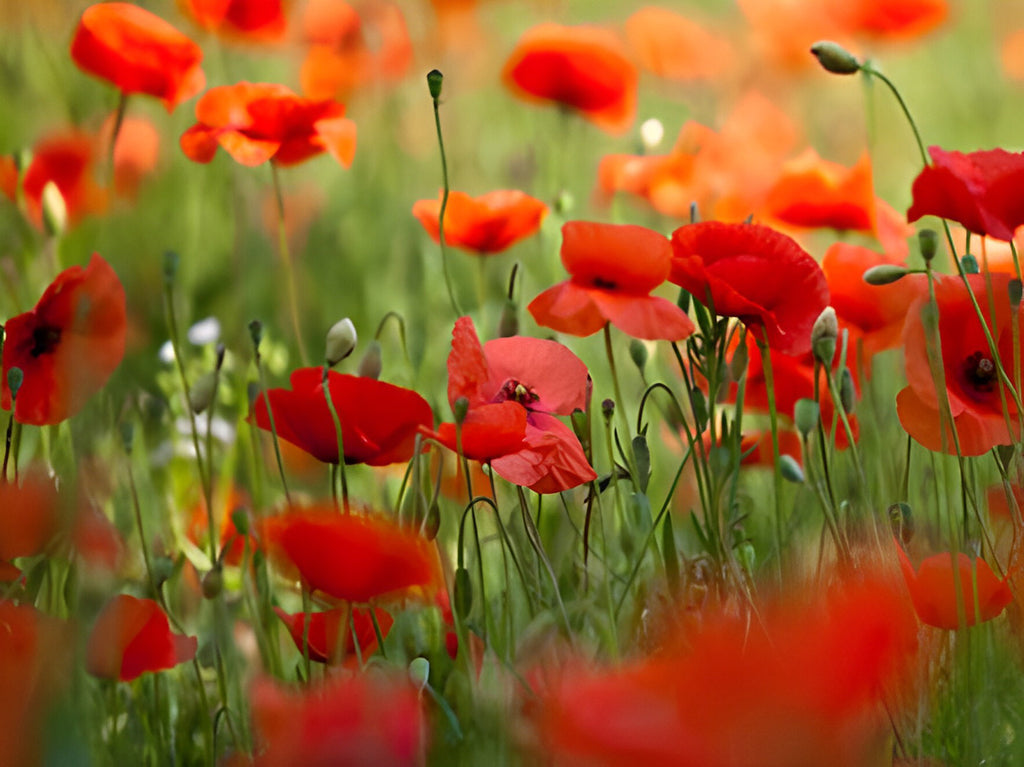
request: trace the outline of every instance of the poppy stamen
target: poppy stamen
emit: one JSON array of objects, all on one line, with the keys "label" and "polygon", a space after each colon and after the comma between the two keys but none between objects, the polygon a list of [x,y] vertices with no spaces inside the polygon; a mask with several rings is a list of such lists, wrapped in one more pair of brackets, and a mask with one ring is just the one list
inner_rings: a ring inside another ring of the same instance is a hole
[{"label": "poppy stamen", "polygon": [[607,280],[599,276],[593,277],[593,286],[599,288],[611,290],[615,290],[618,286],[616,282],[609,280]]},{"label": "poppy stamen", "polygon": [[513,379],[508,379],[502,386],[498,396],[495,399],[496,402],[511,400],[527,406],[537,401],[541,398],[525,385],[518,381]]},{"label": "poppy stamen", "polygon": [[964,363],[964,371],[968,382],[975,390],[983,392],[991,392],[994,387],[994,381],[996,377],[996,369],[993,360],[978,350],[967,358]]},{"label": "poppy stamen", "polygon": [[61,328],[52,326],[41,326],[34,329],[32,333],[32,337],[33,345],[30,351],[31,356],[37,359],[40,355],[51,353],[56,349],[61,337]]}]

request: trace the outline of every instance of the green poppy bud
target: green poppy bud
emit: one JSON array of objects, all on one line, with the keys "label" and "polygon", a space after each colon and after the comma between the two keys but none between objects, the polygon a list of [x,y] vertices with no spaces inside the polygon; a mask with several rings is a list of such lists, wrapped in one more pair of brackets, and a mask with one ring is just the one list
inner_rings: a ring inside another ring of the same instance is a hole
[{"label": "green poppy bud", "polygon": [[381,355],[382,349],[380,343],[375,339],[369,342],[357,369],[357,374],[362,377],[379,379],[382,369],[382,359]]},{"label": "green poppy bud", "polygon": [[889,264],[884,264],[872,267],[865,271],[863,275],[863,280],[870,285],[879,286],[893,283],[901,279],[911,271],[906,268],[901,266]]},{"label": "green poppy bud", "polygon": [[788,454],[783,454],[779,456],[779,470],[782,477],[790,482],[798,484],[803,483],[805,479],[802,468],[795,458]]},{"label": "green poppy bud", "polygon": [[437,100],[441,94],[444,76],[438,69],[432,69],[426,76],[428,85],[428,89],[432,99]]},{"label": "green poppy bud", "polygon": [[814,323],[811,332],[812,351],[816,359],[828,368],[831,367],[835,353],[839,329],[835,311],[833,307],[827,306],[818,317]]},{"label": "green poppy bud", "polygon": [[923,229],[918,234],[918,240],[920,252],[922,257],[926,262],[930,262],[934,257],[937,251],[938,241],[938,236],[937,232],[931,229]]},{"label": "green poppy bud", "polygon": [[817,59],[822,67],[828,72],[845,75],[854,74],[861,69],[861,64],[857,58],[843,47],[834,41],[823,40],[815,43],[811,46],[810,51]]},{"label": "green poppy bud", "polygon": [[334,366],[349,356],[357,346],[357,333],[352,321],[346,317],[334,324],[329,330],[326,337],[325,352],[325,358],[329,366]]},{"label": "green poppy bud", "polygon": [[794,409],[794,421],[798,431],[801,435],[803,439],[807,439],[808,435],[817,427],[820,416],[820,407],[818,403],[812,399],[806,398],[801,398],[796,403]]}]

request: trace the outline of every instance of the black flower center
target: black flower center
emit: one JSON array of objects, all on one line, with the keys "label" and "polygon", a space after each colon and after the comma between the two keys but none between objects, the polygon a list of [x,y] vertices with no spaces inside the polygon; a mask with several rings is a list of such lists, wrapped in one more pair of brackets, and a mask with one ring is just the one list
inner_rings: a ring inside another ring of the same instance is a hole
[{"label": "black flower center", "polygon": [[992,359],[977,350],[967,358],[963,364],[964,373],[969,384],[973,389],[979,392],[989,392],[993,391],[997,374],[995,364]]},{"label": "black flower center", "polygon": [[32,336],[33,344],[30,353],[34,359],[44,354],[52,353],[56,348],[60,340],[62,331],[60,327],[46,326],[39,326],[34,329]]},{"label": "black flower center", "polygon": [[592,281],[593,286],[599,288],[613,290],[617,288],[617,283],[599,276],[595,276]]},{"label": "black flower center", "polygon": [[509,379],[503,385],[499,393],[498,400],[503,401],[513,400],[527,407],[540,399],[538,395],[533,392],[526,386],[517,380]]}]

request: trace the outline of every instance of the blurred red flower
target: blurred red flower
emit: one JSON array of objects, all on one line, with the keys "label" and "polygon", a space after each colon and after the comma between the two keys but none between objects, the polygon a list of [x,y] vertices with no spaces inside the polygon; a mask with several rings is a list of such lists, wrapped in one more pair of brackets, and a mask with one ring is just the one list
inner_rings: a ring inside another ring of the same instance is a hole
[{"label": "blurred red flower", "polygon": [[957,554],[954,562],[953,552],[943,552],[924,559],[916,571],[904,549],[896,542],[900,565],[917,614],[923,623],[942,629],[956,629],[962,626],[970,626],[998,617],[1014,597],[1005,579],[998,579],[984,559],[973,559],[963,552]]},{"label": "blurred red flower", "polygon": [[9,319],[4,326],[6,335],[2,356],[1,406],[9,410],[12,404],[7,374],[13,367],[21,368],[24,378],[16,399],[14,414],[19,423],[35,425],[56,424],[76,414],[90,397],[101,389],[123,358],[126,332],[126,302],[124,290],[115,272],[102,257],[94,253],[87,267],[73,266],[60,273],[32,310]]},{"label": "blurred red flower", "polygon": [[322,682],[298,688],[289,687],[276,680],[261,676],[253,683],[249,695],[256,743],[254,767],[290,767],[296,765],[373,765],[377,767],[405,767],[418,762],[426,746],[426,731],[418,695],[405,674],[393,677],[375,673],[330,676]]},{"label": "blurred red flower", "polygon": [[632,14],[625,22],[626,38],[639,63],[657,76],[677,80],[710,79],[723,74],[733,60],[732,48],[726,40],[713,34],[696,22],[667,8],[646,5]]},{"label": "blurred red flower", "polygon": [[60,500],[55,483],[41,470],[31,470],[22,473],[20,484],[0,480],[0,563],[10,564],[14,558],[39,555],[60,529]]},{"label": "blurred red flower", "polygon": [[[278,606],[273,610],[285,624],[298,651],[303,653],[305,635],[308,641],[310,661],[328,664],[337,664],[356,655],[355,641],[358,641],[360,655],[365,659],[377,650],[377,639],[369,609],[355,608],[339,608],[310,614],[308,633],[306,627],[306,613],[287,614]],[[386,638],[394,621],[390,613],[380,608],[373,608],[382,636]],[[351,626],[348,609],[351,609]]]},{"label": "blurred red flower", "polygon": [[636,108],[637,72],[618,38],[611,32],[600,28],[583,26],[571,27],[545,22],[526,31],[520,39],[504,66],[502,76],[505,83],[516,95],[528,100],[556,103],[577,111],[585,118],[608,132],[624,133],[633,122]]},{"label": "blurred red flower", "polygon": [[[236,527],[234,519],[236,511],[249,516],[252,504],[248,494],[232,484],[214,496],[214,508],[220,510],[220,514],[214,513],[213,518],[215,522],[220,518],[219,538],[221,562],[231,566],[239,566],[243,562],[247,541],[250,555],[256,551],[258,543],[251,534],[242,535]],[[205,499],[201,495],[190,511],[185,532],[190,541],[206,550],[208,543],[208,528],[210,516],[207,511]]]},{"label": "blurred red flower", "polygon": [[205,86],[205,76],[200,66],[202,52],[198,45],[161,18],[135,4],[116,2],[94,4],[85,10],[76,29],[71,45],[71,57],[82,70],[110,82],[124,94],[142,93],[160,98],[169,112],[179,104],[197,94]]},{"label": "blurred red flower", "polygon": [[[947,396],[962,455],[981,455],[998,445],[1012,443],[1017,438],[1017,412],[1011,396],[1000,382],[981,323],[973,307],[967,288],[958,276],[935,275],[935,291],[939,314],[938,323],[945,382],[945,394],[936,392],[927,353],[927,337],[921,311],[927,306],[928,296],[922,292],[908,308],[904,332],[904,356],[908,386],[897,394],[897,412],[903,428],[918,442],[930,450],[942,451],[940,396]],[[1017,324],[1020,337],[1024,337],[1024,325],[1020,312],[1011,310],[1008,289],[1011,276],[1007,274],[968,275],[969,286],[980,306],[992,308],[986,314],[997,350],[1009,376],[1013,379],[1013,323]],[[955,453],[954,436],[946,424],[946,452]],[[986,282],[991,279],[991,303],[986,291]],[[1003,397],[1008,411],[1004,414]]]},{"label": "blurred red flower", "polygon": [[[541,493],[561,492],[595,479],[596,474],[586,459],[578,438],[554,414],[567,415],[587,407],[589,376],[585,364],[566,347],[554,341],[517,336],[492,340],[481,346],[471,319],[463,316],[455,322],[451,352],[448,359],[449,380],[448,397],[452,407],[460,399],[465,399],[469,407],[463,426],[463,451],[466,457],[489,461],[495,472],[508,481]],[[466,437],[467,425],[478,411],[498,413],[517,426],[522,421],[524,425],[518,441],[510,439],[508,449],[479,457],[469,453]],[[451,428],[451,442],[446,429],[439,440],[454,451],[458,448],[452,424],[441,424]]]},{"label": "blurred red flower", "polygon": [[830,13],[839,25],[850,32],[868,36],[905,39],[924,35],[941,25],[948,16],[948,0],[829,0],[828,5]]},{"label": "blurred red flower", "polygon": [[110,599],[99,614],[88,637],[85,663],[88,673],[101,678],[124,681],[132,681],[144,673],[165,670],[192,659],[197,651],[197,638],[172,633],[166,616],[155,601],[122,594]]},{"label": "blurred red flower", "polygon": [[813,149],[809,149],[785,165],[780,176],[766,194],[765,213],[779,222],[799,227],[829,227],[834,229],[871,232],[875,230],[876,203],[869,155],[865,153],[853,167],[849,168],[821,159]]},{"label": "blurred red flower", "polygon": [[657,232],[635,225],[620,225],[573,221],[562,226],[561,259],[571,278],[543,292],[529,304],[528,309],[538,324],[570,335],[587,336],[600,330],[609,322],[632,337],[644,339],[681,340],[693,332],[694,324],[680,308],[666,299],[650,295],[651,291],[663,284],[670,274],[672,254],[668,240]]},{"label": "blurred red flower", "polygon": [[[345,464],[380,466],[409,460],[413,454],[416,434],[420,426],[431,427],[434,416],[427,402],[414,391],[370,378],[342,374],[329,370],[328,386],[342,429]],[[323,392],[322,367],[298,368],[290,376],[291,389],[271,389],[266,392],[278,437],[296,445],[325,463],[339,463],[337,432]],[[259,395],[253,403],[252,419],[259,428],[270,430],[270,423],[265,398]]]},{"label": "blurred red flower", "polygon": [[[477,197],[456,191],[450,192],[445,213],[445,240],[447,244],[484,255],[495,254],[536,233],[549,209],[544,203],[518,190],[496,190]],[[435,242],[439,242],[439,222],[442,194],[437,200],[420,200],[413,204],[412,213]]]},{"label": "blurred red flower", "polygon": [[1024,222],[1024,198],[1018,192],[1024,181],[1024,153],[1011,153],[1001,149],[965,153],[943,150],[935,145],[929,148],[932,164],[924,168],[915,179],[912,188],[913,202],[907,213],[907,221],[915,221],[925,215],[934,215],[956,221],[972,232],[1007,241],[1012,240],[1015,229]]},{"label": "blurred red flower", "polygon": [[437,554],[431,543],[414,532],[381,515],[339,513],[332,505],[306,508],[292,507],[287,513],[263,519],[259,524],[260,536],[273,560],[285,570],[296,574],[311,591],[319,591],[335,599],[364,603],[372,599],[420,590],[430,594],[444,585]]},{"label": "blurred red flower", "polygon": [[215,87],[206,92],[196,105],[197,122],[180,137],[182,151],[193,161],[208,164],[214,157],[219,145],[236,161],[247,166],[255,166],[270,160],[282,166],[295,165],[326,151],[345,167],[350,167],[356,147],[356,125],[345,117],[345,105],[331,100],[303,99],[281,84],[240,82],[234,85]]},{"label": "blurred red flower", "polygon": [[729,224],[718,222],[703,222],[682,226],[673,233],[671,243],[673,252],[670,281],[685,289],[698,301],[713,309],[717,315],[737,317],[774,350],[793,355],[804,353],[810,349],[810,332],[814,322],[829,302],[828,287],[823,273],[816,261],[791,238],[768,227],[754,224]]},{"label": "blurred red flower", "polygon": [[865,767],[876,764],[889,736],[890,725],[883,702],[892,707],[891,693],[904,683],[915,659],[917,627],[910,606],[892,579],[870,574],[861,582],[841,583],[822,596],[788,594],[786,602],[759,610],[759,621],[751,622],[732,615],[708,615],[701,625],[661,655],[640,660],[613,670],[595,670],[592,663],[543,670],[548,682],[529,709],[539,738],[538,749],[556,765],[590,765],[594,767],[627,767],[635,765],[700,765],[704,767],[821,767]]},{"label": "blurred red flower", "polygon": [[185,0],[182,4],[186,13],[205,29],[223,35],[253,42],[273,42],[281,39],[287,30],[287,20],[284,14],[281,0]]}]

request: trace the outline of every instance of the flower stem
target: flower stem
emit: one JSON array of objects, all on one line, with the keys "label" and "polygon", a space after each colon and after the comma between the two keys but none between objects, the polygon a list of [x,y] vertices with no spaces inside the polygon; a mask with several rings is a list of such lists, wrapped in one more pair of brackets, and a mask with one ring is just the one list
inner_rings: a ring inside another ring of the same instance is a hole
[{"label": "flower stem", "polygon": [[450,276],[444,226],[450,189],[447,162],[439,113],[439,95],[432,95],[433,109],[436,133],[440,152],[443,182],[443,191],[438,223],[439,233],[439,239],[444,277],[449,298],[456,318],[464,316],[457,302]]},{"label": "flower stem", "polygon": [[302,362],[304,366],[308,364],[308,354],[305,347],[301,331],[298,308],[298,302],[294,274],[294,267],[291,257],[286,228],[283,195],[277,163],[271,162],[273,185],[278,214],[278,241],[279,251],[284,269],[285,286],[288,297],[291,322]]},{"label": "flower stem", "polygon": [[343,510],[347,515],[350,511],[349,496],[346,472],[343,431],[332,397],[329,384],[329,367],[326,362],[323,367],[322,378],[322,386],[326,403],[329,410],[337,437],[338,455],[338,472],[340,476]]}]

